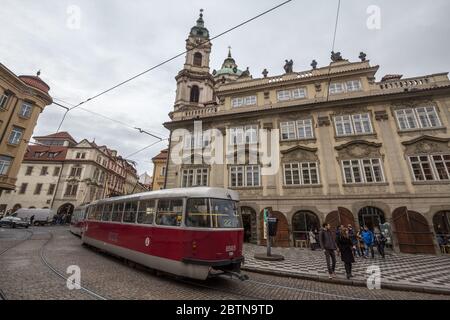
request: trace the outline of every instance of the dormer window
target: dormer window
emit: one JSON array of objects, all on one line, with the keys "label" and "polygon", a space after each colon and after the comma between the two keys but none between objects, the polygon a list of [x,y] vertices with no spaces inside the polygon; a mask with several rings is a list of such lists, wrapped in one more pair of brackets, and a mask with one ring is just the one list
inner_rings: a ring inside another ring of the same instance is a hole
[{"label": "dormer window", "polygon": [[194,55],[193,64],[195,66],[201,67],[202,65],[202,54],[200,52],[196,52]]},{"label": "dormer window", "polygon": [[338,94],[348,92],[352,92],[361,91],[362,89],[361,81],[359,80],[349,80],[351,81],[341,82],[335,82],[330,84],[329,89],[329,93],[332,94]]}]

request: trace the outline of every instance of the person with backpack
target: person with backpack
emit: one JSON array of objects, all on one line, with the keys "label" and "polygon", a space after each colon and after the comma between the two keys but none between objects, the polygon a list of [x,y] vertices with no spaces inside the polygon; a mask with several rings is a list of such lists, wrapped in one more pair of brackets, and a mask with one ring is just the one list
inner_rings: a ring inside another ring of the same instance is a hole
[{"label": "person with backpack", "polygon": [[387,240],[387,239],[381,231],[380,232],[375,234],[375,241],[377,248],[378,252],[384,260],[385,258],[385,247]]},{"label": "person with backpack", "polygon": [[365,249],[364,256],[366,258],[370,257],[369,256],[369,251],[370,249],[372,260],[374,257],[374,251],[373,247],[374,245],[374,241],[375,241],[373,232],[369,230],[370,229],[366,226],[364,226],[364,229],[361,235],[364,242]]}]

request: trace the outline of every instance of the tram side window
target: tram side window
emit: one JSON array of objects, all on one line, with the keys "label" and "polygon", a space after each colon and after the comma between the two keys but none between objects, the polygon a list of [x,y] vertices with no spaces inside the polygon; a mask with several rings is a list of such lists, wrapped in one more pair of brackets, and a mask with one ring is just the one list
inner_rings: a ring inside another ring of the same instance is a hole
[{"label": "tram side window", "polygon": [[89,207],[88,220],[94,220],[94,218],[95,210],[96,206],[91,206]]},{"label": "tram side window", "polygon": [[139,205],[138,217],[137,218],[137,223],[142,224],[153,224],[153,219],[155,211],[155,200],[149,200],[147,201],[141,201]]},{"label": "tram side window", "polygon": [[156,222],[158,225],[173,226],[181,226],[182,217],[183,201],[180,199],[172,199],[170,200],[158,200],[158,206],[156,218]]},{"label": "tram side window", "polygon": [[104,205],[97,205],[96,208],[94,216],[94,219],[98,221],[101,221],[103,210]]},{"label": "tram side window", "polygon": [[111,204],[106,204],[103,211],[102,217],[102,221],[110,221],[112,212],[112,209],[113,205]]},{"label": "tram side window", "polygon": [[123,222],[130,223],[134,223],[136,222],[137,206],[137,201],[135,202],[129,202],[125,204],[125,209],[123,217]]},{"label": "tram side window", "polygon": [[124,204],[122,203],[115,203],[113,207],[112,217],[112,221],[115,222],[121,222],[122,220],[122,216],[124,208]]},{"label": "tram side window", "polygon": [[186,207],[186,226],[190,227],[207,228],[211,228],[211,217],[209,207],[209,203],[208,199],[202,198],[197,198],[193,199],[188,199]]},{"label": "tram side window", "polygon": [[211,199],[211,212],[213,228],[242,228],[242,220],[238,210],[235,202],[230,200],[220,199]]}]

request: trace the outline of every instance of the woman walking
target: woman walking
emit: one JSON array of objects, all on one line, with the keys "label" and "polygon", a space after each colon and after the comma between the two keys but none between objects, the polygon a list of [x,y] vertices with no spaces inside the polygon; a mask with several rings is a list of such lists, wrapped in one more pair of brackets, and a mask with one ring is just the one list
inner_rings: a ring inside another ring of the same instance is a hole
[{"label": "woman walking", "polygon": [[347,280],[353,277],[352,272],[352,263],[354,263],[355,262],[353,252],[353,243],[349,236],[349,232],[347,228],[346,228],[341,229],[341,230],[339,238],[337,240],[338,246],[340,250],[341,254],[341,260],[344,262],[345,266]]}]

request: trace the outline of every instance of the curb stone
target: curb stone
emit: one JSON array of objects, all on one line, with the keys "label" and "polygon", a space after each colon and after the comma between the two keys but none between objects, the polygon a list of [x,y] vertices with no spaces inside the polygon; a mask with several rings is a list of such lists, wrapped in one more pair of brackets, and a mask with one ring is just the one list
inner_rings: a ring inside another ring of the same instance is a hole
[{"label": "curb stone", "polygon": [[[285,271],[277,270],[278,271],[249,266],[242,266],[241,270],[253,272],[263,274],[275,276],[295,278],[316,281],[333,284],[352,285],[352,286],[365,287],[367,286],[366,282],[362,280],[348,280],[341,278],[335,278],[330,280],[329,278],[325,276],[309,274],[305,273],[297,273]],[[406,291],[413,292],[434,294],[445,295],[450,295],[450,289],[436,288],[425,286],[416,286],[408,284],[383,283],[383,280],[381,284],[381,289],[386,289],[398,291]]]}]

